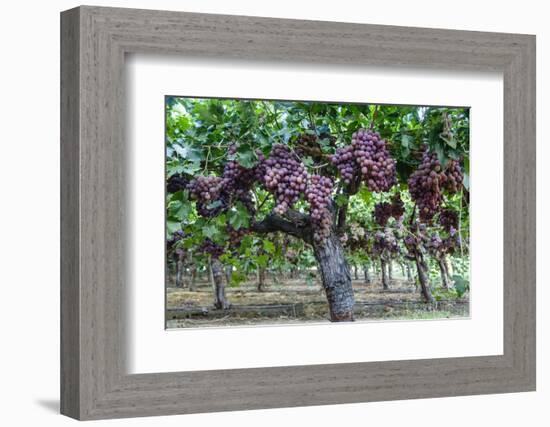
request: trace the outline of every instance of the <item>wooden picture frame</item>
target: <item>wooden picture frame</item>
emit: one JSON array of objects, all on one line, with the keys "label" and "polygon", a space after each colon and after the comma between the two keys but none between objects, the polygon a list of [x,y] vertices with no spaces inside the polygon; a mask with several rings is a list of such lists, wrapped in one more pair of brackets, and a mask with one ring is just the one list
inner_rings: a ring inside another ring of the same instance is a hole
[{"label": "wooden picture frame", "polygon": [[[525,391],[535,390],[535,36],[507,34],[216,15],[81,6],[61,13],[61,413],[80,420],[300,406]],[[321,64],[376,65],[462,70],[490,70],[504,73],[504,351],[502,356],[491,356],[415,360],[128,375],[126,371],[125,281],[127,269],[124,217],[126,151],[124,135],[124,59],[126,53],[161,53],[209,57],[296,61]]]}]

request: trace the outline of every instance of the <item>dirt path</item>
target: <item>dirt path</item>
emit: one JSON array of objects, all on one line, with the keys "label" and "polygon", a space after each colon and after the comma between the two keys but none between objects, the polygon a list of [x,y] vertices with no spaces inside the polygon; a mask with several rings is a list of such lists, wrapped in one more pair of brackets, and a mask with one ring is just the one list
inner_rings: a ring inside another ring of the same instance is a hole
[{"label": "dirt path", "polygon": [[[323,289],[317,284],[307,285],[302,279],[286,280],[283,284],[272,284],[267,286],[264,292],[258,292],[254,283],[247,283],[236,288],[228,287],[226,291],[228,299],[232,305],[232,309],[225,311],[213,309],[213,293],[209,283],[199,283],[196,291],[171,287],[167,289],[167,328],[178,328],[212,326],[274,324],[314,322],[327,322],[328,309]],[[395,279],[389,291],[384,291],[378,280],[367,286],[361,281],[353,281],[356,302],[355,313],[356,320],[403,319],[424,319],[469,317],[469,304],[467,299],[455,301],[441,301],[432,306],[424,304],[417,289],[403,280]]]}]

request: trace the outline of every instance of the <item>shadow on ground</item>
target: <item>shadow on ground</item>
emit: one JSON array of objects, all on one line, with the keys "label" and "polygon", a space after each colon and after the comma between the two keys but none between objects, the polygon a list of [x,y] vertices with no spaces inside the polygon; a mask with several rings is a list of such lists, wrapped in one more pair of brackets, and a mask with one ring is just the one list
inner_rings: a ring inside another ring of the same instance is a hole
[{"label": "shadow on ground", "polygon": [[57,413],[57,415],[60,411],[60,403],[58,399],[39,399],[34,402],[43,408],[51,412]]}]

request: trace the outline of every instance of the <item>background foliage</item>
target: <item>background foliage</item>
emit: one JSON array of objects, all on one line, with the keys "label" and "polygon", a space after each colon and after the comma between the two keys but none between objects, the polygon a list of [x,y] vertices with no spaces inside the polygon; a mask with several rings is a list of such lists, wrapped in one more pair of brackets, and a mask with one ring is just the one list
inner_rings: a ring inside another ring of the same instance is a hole
[{"label": "background foliage", "polygon": [[[335,182],[334,199],[337,205],[348,204],[348,238],[353,239],[354,225],[371,231],[380,228],[373,220],[373,209],[377,203],[388,201],[398,192],[405,204],[406,215],[413,215],[414,204],[408,193],[407,180],[419,164],[425,149],[435,154],[444,167],[450,159],[457,160],[462,167],[464,177],[461,192],[445,197],[444,206],[459,212],[462,243],[469,240],[468,196],[469,186],[469,108],[414,106],[318,103],[314,102],[183,98],[177,97],[166,97],[166,178],[179,174],[192,179],[198,176],[220,176],[227,161],[234,160],[247,169],[257,164],[259,151],[268,157],[274,144],[284,144],[299,154],[309,173],[330,176]],[[251,234],[245,236],[238,248],[228,248],[227,223],[236,229],[246,228],[254,221],[259,221],[273,209],[274,203],[269,194],[258,185],[252,188],[256,211],[253,215],[239,202],[227,211],[213,218],[203,218],[198,215],[186,189],[167,195],[167,240],[182,229],[186,237],[176,244],[190,251],[198,262],[205,263],[205,258],[194,250],[207,238],[226,247],[223,260],[234,267],[231,284],[236,286],[248,275],[260,267],[287,270],[296,265],[305,269],[313,267],[315,263],[310,249],[302,242],[279,235],[262,236]],[[329,157],[340,147],[349,145],[353,133],[360,128],[374,129],[385,139],[391,155],[396,161],[398,184],[387,193],[373,193],[364,186],[352,197],[346,194],[336,169],[330,164]],[[353,251],[353,245],[348,245],[348,260],[352,265],[368,263],[375,257],[363,247]],[[466,249],[461,245],[458,255],[463,261],[453,262],[462,288],[468,279],[468,261],[464,262]],[[298,150],[304,135],[316,136],[320,151],[311,153]],[[307,214],[307,205],[301,199],[294,208]],[[437,224],[427,224],[434,232],[445,233]],[[237,144],[236,154],[229,154],[230,146]],[[431,268],[432,277],[438,273],[432,261]]]}]

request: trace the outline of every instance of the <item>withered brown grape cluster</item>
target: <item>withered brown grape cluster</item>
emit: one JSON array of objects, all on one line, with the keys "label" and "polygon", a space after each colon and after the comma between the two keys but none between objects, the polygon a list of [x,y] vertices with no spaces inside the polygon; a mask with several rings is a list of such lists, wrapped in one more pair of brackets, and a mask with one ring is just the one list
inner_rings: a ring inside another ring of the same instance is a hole
[{"label": "withered brown grape cluster", "polygon": [[387,149],[385,140],[381,138],[379,134],[370,130],[360,129],[352,135],[352,140],[350,145],[338,149],[331,159],[332,164],[337,167],[345,183],[349,184],[360,178],[369,190],[377,192],[388,191],[396,182],[396,162],[390,155]]},{"label": "withered brown grape cluster", "polygon": [[330,235],[331,225],[331,214],[329,210],[330,197],[333,187],[333,183],[330,178],[318,175],[312,175],[309,180],[305,195],[310,207],[310,214],[314,230],[314,240],[321,241]]},{"label": "withered brown grape cluster", "polygon": [[431,153],[426,150],[423,155],[422,163],[413,173],[408,180],[409,191],[419,210],[419,217],[421,221],[429,222],[440,209],[443,198],[442,191],[446,190],[450,193],[456,193],[462,184],[463,176],[459,163],[455,160],[450,160],[445,169],[441,166],[440,161],[435,153]]},{"label": "withered brown grape cluster", "polygon": [[268,191],[274,194],[276,204],[274,209],[275,213],[282,215],[297,202],[301,194],[306,190],[308,175],[303,163],[290,150],[287,146],[280,144],[276,144],[273,148],[270,157],[264,162],[266,167],[263,181],[265,186]]}]

